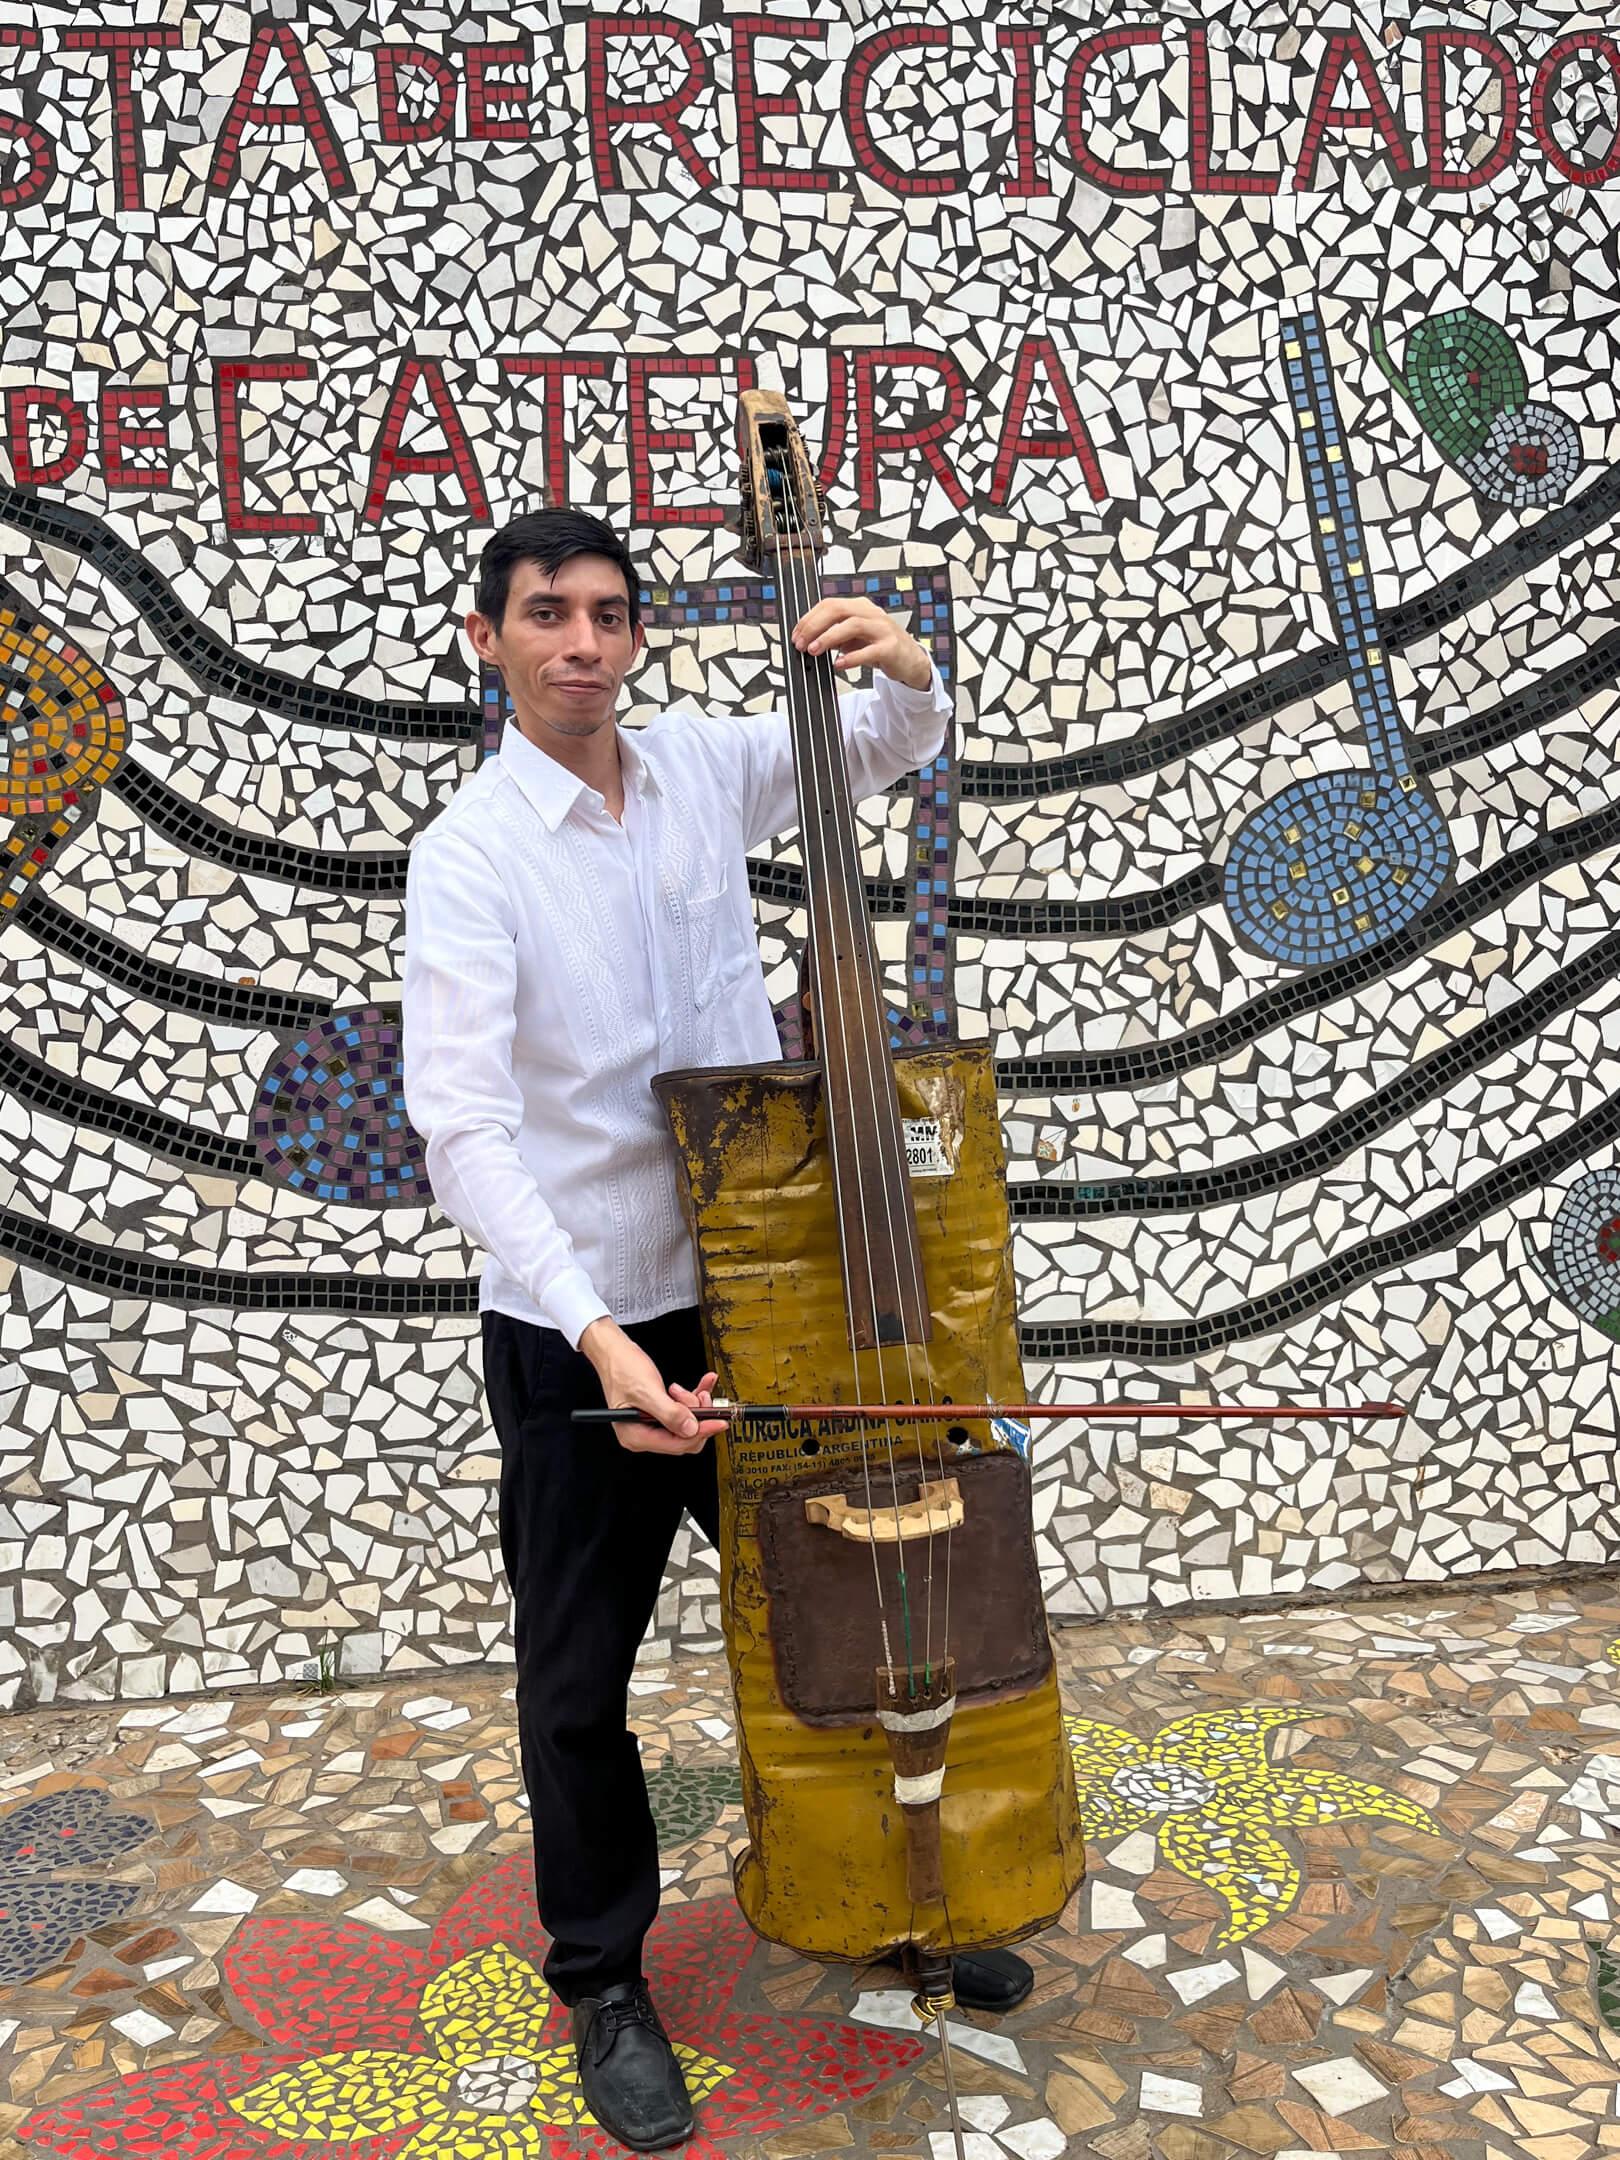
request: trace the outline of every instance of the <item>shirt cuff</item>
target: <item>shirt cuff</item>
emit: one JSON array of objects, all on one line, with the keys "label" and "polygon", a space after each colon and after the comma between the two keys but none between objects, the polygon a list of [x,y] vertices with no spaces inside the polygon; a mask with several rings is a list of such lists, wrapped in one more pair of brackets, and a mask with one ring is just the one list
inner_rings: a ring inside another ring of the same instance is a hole
[{"label": "shirt cuff", "polygon": [[601,1317],[610,1317],[609,1310],[582,1269],[575,1267],[547,1289],[541,1305],[572,1347],[577,1350],[580,1336],[593,1321]]},{"label": "shirt cuff", "polygon": [[917,689],[886,675],[881,678],[882,684],[901,712],[909,716],[919,716],[928,711],[947,717],[951,713],[953,701],[943,682],[938,667],[931,662],[929,683]]}]

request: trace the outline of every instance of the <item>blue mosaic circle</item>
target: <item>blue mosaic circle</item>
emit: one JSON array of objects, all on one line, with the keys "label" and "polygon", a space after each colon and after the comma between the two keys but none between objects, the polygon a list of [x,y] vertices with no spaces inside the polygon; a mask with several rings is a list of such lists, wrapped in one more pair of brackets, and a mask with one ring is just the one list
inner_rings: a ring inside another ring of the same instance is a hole
[{"label": "blue mosaic circle", "polygon": [[425,1144],[408,1123],[402,1084],[402,1042],[398,1013],[392,1009],[367,1006],[336,1015],[298,1037],[269,1067],[263,1078],[253,1120],[254,1139],[273,1175],[301,1193],[335,1203],[375,1205],[428,1201],[432,1196],[424,1165]]},{"label": "blue mosaic circle", "polygon": [[1620,1342],[1620,1167],[1587,1171],[1569,1188],[1554,1219],[1542,1261],[1543,1272],[1561,1300],[1581,1318]]},{"label": "blue mosaic circle", "polygon": [[1300,967],[1314,967],[1368,950],[1413,921],[1444,887],[1454,862],[1450,837],[1436,807],[1414,783],[1349,771],[1314,776],[1289,786],[1249,817],[1234,839],[1225,865],[1224,898],[1234,928],[1247,944],[1268,958]]}]

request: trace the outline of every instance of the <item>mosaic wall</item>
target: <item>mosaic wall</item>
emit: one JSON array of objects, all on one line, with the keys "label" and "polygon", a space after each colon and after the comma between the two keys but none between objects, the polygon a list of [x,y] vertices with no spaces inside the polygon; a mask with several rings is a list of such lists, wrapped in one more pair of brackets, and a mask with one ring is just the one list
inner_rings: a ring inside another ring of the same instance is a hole
[{"label": "mosaic wall", "polygon": [[[1007,9],[925,0],[749,16],[679,0],[666,11],[136,0],[116,10],[37,5],[0,33],[0,714],[9,740],[0,846],[0,1260],[9,1299],[0,1382],[0,1702],[195,1688],[284,1676],[327,1649],[356,1673],[499,1657],[507,1644],[476,1349],[476,1258],[432,1207],[397,1085],[400,903],[408,841],[498,738],[500,686],[476,679],[458,624],[488,527],[550,496],[614,516],[644,563],[651,644],[630,711],[768,701],[773,633],[734,552],[733,402],[741,384],[780,380],[802,414],[830,495],[833,575],[908,613],[957,693],[938,764],[862,814],[894,1039],[988,1038],[1004,1092],[1027,1371],[1036,1390],[1159,1399],[1401,1398],[1403,1425],[1054,1427],[1035,1464],[1041,1562],[1056,1615],[1615,1559],[1620,1122],[1616,781],[1620,48],[1599,12],[1270,6]],[[763,956],[785,1010],[803,917],[791,841],[753,865]],[[713,1636],[713,1572],[683,1542],[658,1617],[660,1641]]]}]

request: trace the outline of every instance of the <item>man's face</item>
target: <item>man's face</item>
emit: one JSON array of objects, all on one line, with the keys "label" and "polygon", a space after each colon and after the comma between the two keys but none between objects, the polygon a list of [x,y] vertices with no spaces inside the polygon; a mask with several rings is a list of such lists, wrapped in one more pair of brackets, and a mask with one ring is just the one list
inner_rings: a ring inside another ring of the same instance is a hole
[{"label": "man's face", "polygon": [[641,645],[641,630],[631,629],[626,584],[621,570],[604,556],[574,555],[550,573],[530,560],[516,566],[500,628],[475,611],[467,617],[467,630],[479,656],[500,666],[522,731],[544,748],[547,736],[584,739],[612,724],[619,688]]}]

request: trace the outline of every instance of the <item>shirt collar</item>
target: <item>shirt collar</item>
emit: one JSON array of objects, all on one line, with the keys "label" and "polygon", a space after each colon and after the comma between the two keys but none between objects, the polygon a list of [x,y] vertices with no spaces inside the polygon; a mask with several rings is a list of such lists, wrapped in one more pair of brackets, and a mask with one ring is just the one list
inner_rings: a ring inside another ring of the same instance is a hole
[{"label": "shirt collar", "polygon": [[[586,782],[532,742],[520,730],[513,719],[507,719],[498,755],[503,769],[509,771],[548,829],[554,832],[580,799],[602,800]],[[640,796],[657,789],[657,776],[631,733],[620,727],[615,727],[625,784]]]}]

